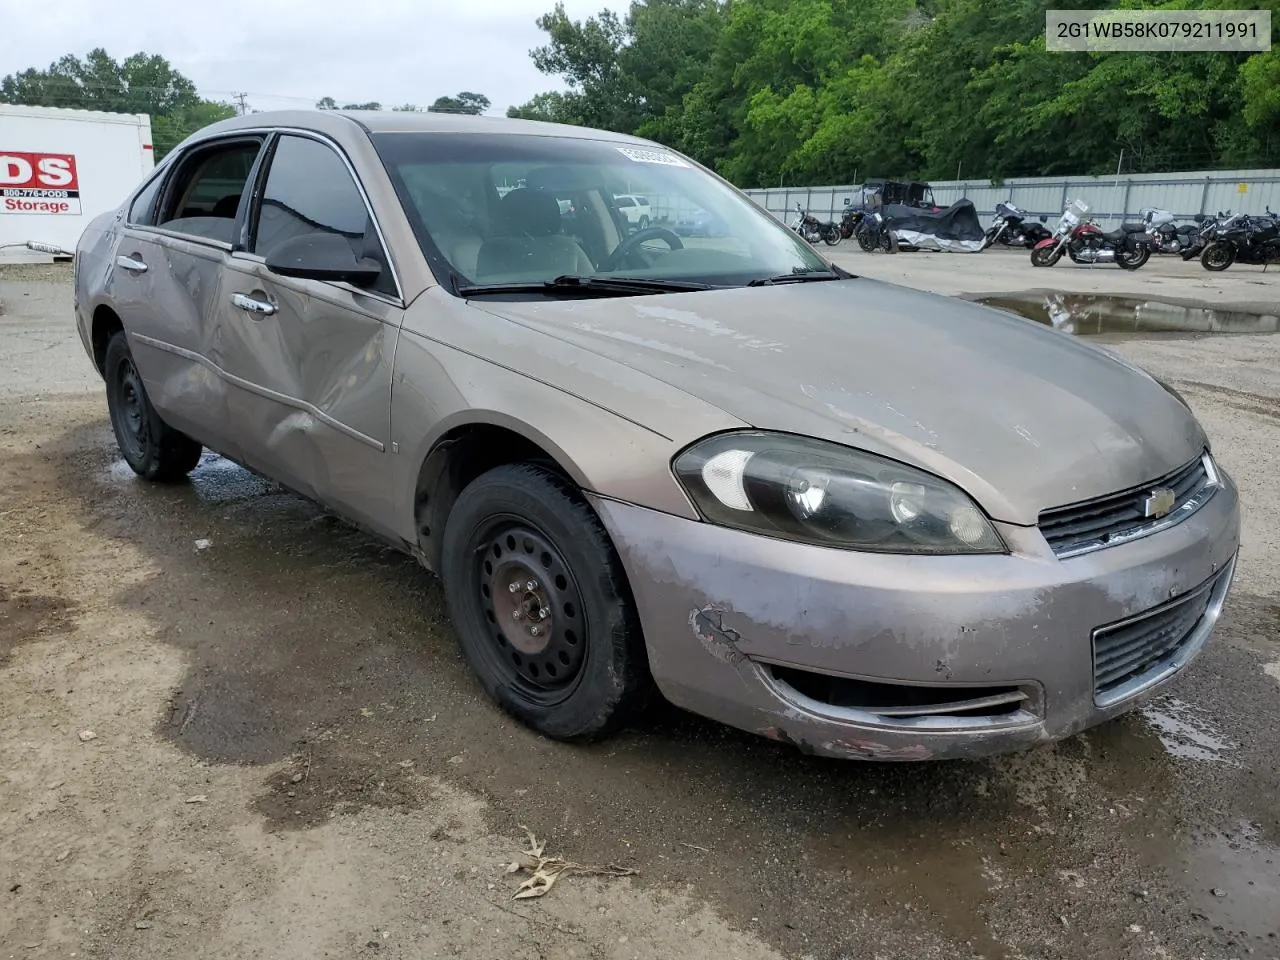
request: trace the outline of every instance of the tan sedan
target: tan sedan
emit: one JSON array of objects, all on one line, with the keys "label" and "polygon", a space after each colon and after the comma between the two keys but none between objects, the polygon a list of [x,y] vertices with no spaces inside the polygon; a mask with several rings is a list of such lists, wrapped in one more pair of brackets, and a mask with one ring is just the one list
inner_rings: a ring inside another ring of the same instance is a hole
[{"label": "tan sedan", "polygon": [[[629,136],[510,120],[399,113],[254,113],[207,128],[180,146],[125,203],[86,230],[75,261],[78,332],[105,382],[111,419],[124,459],[148,480],[181,481],[207,447],[315,500],[414,555],[441,576],[461,646],[487,692],[510,713],[553,738],[587,739],[618,729],[655,689],[680,706],[820,753],[854,758],[917,759],[1007,751],[1070,734],[1130,708],[1192,661],[1209,637],[1230,583],[1239,538],[1236,494],[1189,409],[1171,389],[1101,349],[1006,314],[845,274],[724,181],[671,150]],[[698,214],[716,220],[715,237],[681,237],[668,227]],[[643,195],[652,222],[637,231],[616,198]]]}]

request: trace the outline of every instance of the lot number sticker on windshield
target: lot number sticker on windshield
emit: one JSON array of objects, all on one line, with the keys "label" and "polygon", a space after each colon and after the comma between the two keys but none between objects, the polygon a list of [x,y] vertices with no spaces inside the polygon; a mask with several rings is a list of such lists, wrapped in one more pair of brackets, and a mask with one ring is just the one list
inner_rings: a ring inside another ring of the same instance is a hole
[{"label": "lot number sticker on windshield", "polygon": [[649,163],[679,167],[688,167],[687,163],[676,155],[662,151],[628,147],[618,147],[618,151],[633,161],[641,163]]}]

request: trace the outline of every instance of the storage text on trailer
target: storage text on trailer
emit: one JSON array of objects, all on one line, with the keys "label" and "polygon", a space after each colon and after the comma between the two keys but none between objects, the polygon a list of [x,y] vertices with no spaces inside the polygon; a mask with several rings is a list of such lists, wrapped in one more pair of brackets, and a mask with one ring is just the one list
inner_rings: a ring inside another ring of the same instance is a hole
[{"label": "storage text on trailer", "polygon": [[75,155],[6,151],[0,150],[0,212],[14,214],[81,214]]}]

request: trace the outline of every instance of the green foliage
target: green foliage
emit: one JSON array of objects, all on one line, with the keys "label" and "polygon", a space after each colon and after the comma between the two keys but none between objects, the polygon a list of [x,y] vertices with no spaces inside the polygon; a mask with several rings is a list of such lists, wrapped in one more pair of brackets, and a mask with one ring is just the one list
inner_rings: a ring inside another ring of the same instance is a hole
[{"label": "green foliage", "polygon": [[427,110],[434,112],[442,112],[475,115],[483,114],[491,105],[490,99],[482,94],[467,91],[463,91],[452,97],[446,96],[438,97]]},{"label": "green foliage", "polygon": [[[1274,164],[1280,153],[1280,53],[1050,53],[1044,47],[1045,13],[1057,0],[634,0],[624,17],[607,10],[581,21],[570,20],[561,4],[537,21],[549,43],[530,52],[537,68],[567,85],[565,92],[540,94],[507,115],[580,124],[636,133],[673,145],[743,186],[844,181],[875,175],[1006,178],[1016,176],[1114,172],[1121,153],[1126,172]],[[1232,7],[1231,0],[1171,0],[1158,6],[1174,9]],[[1074,6],[1100,9],[1138,5],[1127,0],[1087,0]],[[1258,6],[1280,9],[1280,0],[1266,0]]]},{"label": "green foliage", "polygon": [[101,48],[95,48],[82,59],[72,55],[64,56],[44,70],[32,68],[5,76],[0,82],[0,102],[33,106],[63,107],[111,112],[150,114],[156,158],[162,157],[185,137],[206,125],[235,115],[237,111],[231,104],[200,99],[192,82],[172,67],[165,58],[140,52],[118,62]]}]

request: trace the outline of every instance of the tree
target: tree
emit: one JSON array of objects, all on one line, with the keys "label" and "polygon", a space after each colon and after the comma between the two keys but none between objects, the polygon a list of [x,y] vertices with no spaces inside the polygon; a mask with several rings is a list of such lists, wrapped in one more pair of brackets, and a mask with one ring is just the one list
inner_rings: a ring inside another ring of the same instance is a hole
[{"label": "tree", "polygon": [[582,125],[577,95],[558,92],[545,92],[537,94],[522,106],[510,106],[505,114],[509,117],[550,122]]},{"label": "tree", "polygon": [[38,106],[66,107],[114,112],[149,114],[152,120],[152,133],[155,152],[158,159],[192,132],[210,123],[235,115],[236,109],[227,103],[202,99],[191,81],[172,67],[165,58],[140,52],[118,62],[102,48],[94,48],[82,59],[68,54],[43,70],[32,68],[5,76],[0,82],[0,102]]},{"label": "tree", "polygon": [[[1048,53],[1044,45],[1045,12],[1057,0],[633,0],[625,16],[608,10],[575,22],[560,3],[537,21],[548,42],[530,52],[535,66],[564,86],[508,110],[508,115],[577,123],[640,134],[678,147],[743,186],[850,181],[857,175],[1012,177],[1113,171],[1122,149],[1126,171],[1268,165],[1280,151],[1280,53]],[[1225,7],[1227,0],[1157,0],[1142,7],[1188,9]],[[1134,6],[1137,0],[1088,0],[1082,7],[1101,9]],[[1273,14],[1273,39],[1280,44],[1280,0],[1260,0]]]},{"label": "tree", "polygon": [[482,94],[467,91],[463,91],[452,97],[446,96],[439,97],[427,108],[431,112],[438,112],[477,115],[483,114],[491,105],[490,99]]}]

